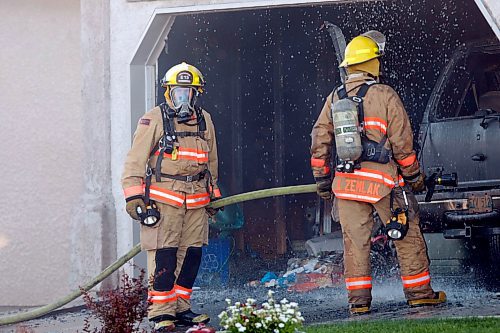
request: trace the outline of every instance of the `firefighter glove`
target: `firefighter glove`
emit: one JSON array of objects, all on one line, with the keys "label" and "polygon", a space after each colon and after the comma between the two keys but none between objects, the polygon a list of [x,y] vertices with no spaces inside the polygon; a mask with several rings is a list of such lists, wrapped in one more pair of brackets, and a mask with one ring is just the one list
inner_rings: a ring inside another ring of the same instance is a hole
[{"label": "firefighter glove", "polygon": [[[218,212],[219,211],[224,211],[224,206],[216,208],[213,208],[209,206],[206,206],[206,211],[210,218],[214,218],[214,217]],[[214,202],[222,198],[220,197],[216,198],[212,198],[211,201],[212,202]]]},{"label": "firefighter glove", "polygon": [[137,208],[140,207],[142,212],[146,212],[146,206],[142,198],[133,198],[135,199],[127,200],[126,206],[126,210],[132,219],[136,220],[140,220],[140,216],[139,218],[137,211]]},{"label": "firefighter glove", "polygon": [[327,176],[323,177],[316,177],[315,179],[317,187],[317,194],[322,198],[327,200],[331,200],[332,198],[332,190],[331,188],[332,184],[332,180],[331,176]]},{"label": "firefighter glove", "polygon": [[420,171],[419,173],[413,176],[405,178],[405,180],[410,186],[412,190],[412,192],[417,193],[422,192],[426,189],[425,182],[425,177]]}]

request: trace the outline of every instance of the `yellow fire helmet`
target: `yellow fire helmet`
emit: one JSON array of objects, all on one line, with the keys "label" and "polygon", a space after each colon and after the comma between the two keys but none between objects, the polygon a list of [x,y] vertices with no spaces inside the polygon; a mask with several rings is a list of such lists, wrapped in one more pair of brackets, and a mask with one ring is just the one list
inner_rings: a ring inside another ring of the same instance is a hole
[{"label": "yellow fire helmet", "polygon": [[170,86],[187,86],[194,87],[199,93],[203,93],[204,89],[205,82],[204,78],[202,74],[196,67],[186,63],[182,61],[182,63],[174,66],[169,69],[166,73],[161,82],[162,87],[167,88],[167,92]]},{"label": "yellow fire helmet", "polygon": [[344,60],[339,67],[346,67],[352,65],[363,63],[372,59],[379,58],[382,54],[377,43],[369,37],[363,36],[357,36],[348,44],[345,51],[345,55]]}]

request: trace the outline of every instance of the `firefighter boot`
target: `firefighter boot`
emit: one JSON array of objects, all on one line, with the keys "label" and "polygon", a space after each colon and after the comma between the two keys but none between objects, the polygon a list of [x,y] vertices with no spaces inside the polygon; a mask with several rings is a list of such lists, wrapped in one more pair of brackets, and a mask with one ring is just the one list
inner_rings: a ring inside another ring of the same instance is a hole
[{"label": "firefighter boot", "polygon": [[166,332],[171,332],[175,330],[176,317],[169,315],[162,315],[160,320],[159,321],[155,321],[154,330],[154,331],[159,333]]},{"label": "firefighter boot", "polygon": [[206,314],[197,314],[193,312],[192,313],[191,309],[178,313],[177,314],[176,318],[178,325],[190,326],[209,323],[208,322],[210,321],[210,317]]},{"label": "firefighter boot", "polygon": [[349,311],[350,315],[356,316],[359,315],[368,314],[371,312],[370,308],[370,304],[349,304]]},{"label": "firefighter boot", "polygon": [[408,303],[410,307],[431,306],[439,305],[440,304],[445,303],[447,299],[444,291],[439,291],[434,293],[434,297],[430,298],[426,298],[413,300],[408,300]]}]

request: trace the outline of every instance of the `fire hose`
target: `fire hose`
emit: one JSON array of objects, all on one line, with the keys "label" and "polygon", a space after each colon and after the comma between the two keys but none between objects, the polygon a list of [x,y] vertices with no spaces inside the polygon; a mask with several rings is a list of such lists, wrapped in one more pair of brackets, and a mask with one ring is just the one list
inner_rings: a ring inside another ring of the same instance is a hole
[{"label": "fire hose", "polygon": [[[136,244],[131,250],[106,268],[98,275],[78,289],[63,297],[53,303],[25,312],[20,313],[10,316],[0,317],[0,326],[14,324],[38,318],[43,316],[65,305],[81,296],[85,292],[87,292],[93,288],[114,272],[121,267],[131,259],[141,252],[141,248],[140,244]],[[218,208],[242,202],[277,196],[308,193],[312,193],[316,191],[316,184],[300,185],[274,188],[254,191],[235,195],[218,200],[209,205],[213,208]]]}]

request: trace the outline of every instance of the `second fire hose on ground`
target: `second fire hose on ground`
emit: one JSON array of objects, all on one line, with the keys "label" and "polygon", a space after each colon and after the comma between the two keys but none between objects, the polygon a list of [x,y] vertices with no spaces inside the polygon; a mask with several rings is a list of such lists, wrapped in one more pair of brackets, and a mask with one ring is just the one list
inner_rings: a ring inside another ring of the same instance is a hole
[{"label": "second fire hose on ground", "polygon": [[[65,305],[81,296],[85,292],[90,290],[134,257],[141,252],[140,244],[136,244],[131,250],[109,266],[93,279],[64,297],[50,304],[29,311],[6,317],[0,317],[0,326],[14,324],[38,318],[43,316]],[[210,205],[213,208],[217,208],[247,201],[254,200],[276,196],[308,193],[312,193],[316,191],[316,184],[302,185],[274,188],[261,190],[239,194],[218,200]]]}]

